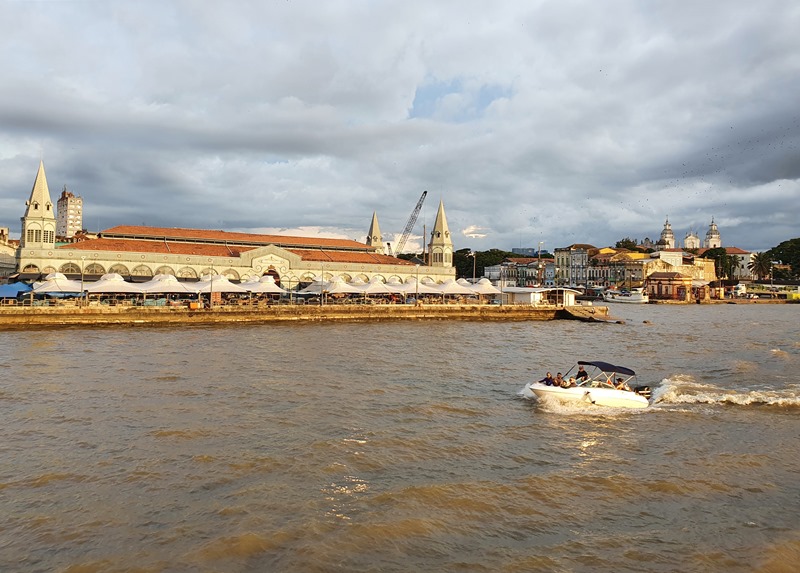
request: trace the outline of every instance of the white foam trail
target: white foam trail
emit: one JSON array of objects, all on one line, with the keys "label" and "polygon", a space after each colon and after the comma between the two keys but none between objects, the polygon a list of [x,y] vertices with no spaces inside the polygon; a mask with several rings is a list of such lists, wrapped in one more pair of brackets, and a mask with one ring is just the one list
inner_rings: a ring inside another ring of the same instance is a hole
[{"label": "white foam trail", "polygon": [[800,406],[800,393],[797,388],[790,388],[779,390],[747,390],[743,391],[725,390],[710,385],[691,383],[680,383],[677,376],[675,379],[664,379],[661,384],[653,389],[653,402],[669,404],[727,404],[744,406],[751,405],[762,405],[788,407],[795,407]]}]

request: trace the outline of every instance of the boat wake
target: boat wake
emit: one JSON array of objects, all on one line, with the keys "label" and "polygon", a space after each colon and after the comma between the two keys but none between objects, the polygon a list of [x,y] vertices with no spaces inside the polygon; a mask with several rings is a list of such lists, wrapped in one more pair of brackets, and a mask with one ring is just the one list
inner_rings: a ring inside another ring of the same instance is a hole
[{"label": "boat wake", "polygon": [[691,377],[679,377],[671,379],[664,379],[660,385],[654,388],[652,401],[655,405],[664,404],[712,404],[746,406],[800,407],[800,388],[794,387],[777,390],[757,389],[730,390],[691,381]]}]

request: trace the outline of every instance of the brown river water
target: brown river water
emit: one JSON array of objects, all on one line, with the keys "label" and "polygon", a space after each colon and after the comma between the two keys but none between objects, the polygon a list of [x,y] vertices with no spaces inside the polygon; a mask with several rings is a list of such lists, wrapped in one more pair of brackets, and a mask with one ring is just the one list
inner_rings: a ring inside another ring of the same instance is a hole
[{"label": "brown river water", "polygon": [[[449,571],[472,572],[584,571],[797,571],[800,545],[800,305],[616,306],[610,310],[626,324],[590,324],[570,321],[493,323],[448,321],[164,328],[79,328],[0,332],[0,572],[212,572]],[[616,411],[592,406],[554,407],[518,396],[524,383],[549,371],[566,371],[577,359],[609,361],[636,369],[639,382],[657,385],[653,407]]]}]

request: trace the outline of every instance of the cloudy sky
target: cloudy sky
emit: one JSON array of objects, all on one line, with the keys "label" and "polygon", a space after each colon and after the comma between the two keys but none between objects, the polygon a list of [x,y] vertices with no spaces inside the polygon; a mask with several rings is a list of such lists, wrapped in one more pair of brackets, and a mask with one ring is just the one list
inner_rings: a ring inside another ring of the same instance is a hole
[{"label": "cloudy sky", "polygon": [[387,242],[399,237],[423,190],[429,192],[408,247],[420,246],[424,226],[430,231],[439,201],[443,200],[456,248],[562,247],[577,242],[605,246],[625,237],[657,239],[667,216],[680,242],[689,230],[704,236],[712,217],[720,228],[723,244],[760,252],[800,233],[800,3],[788,1],[558,1],[265,0],[228,3],[197,0],[0,1],[0,224],[19,237],[20,220],[41,157],[54,202],[64,185],[84,199],[84,226],[93,232],[124,223],[364,239],[374,210]]}]

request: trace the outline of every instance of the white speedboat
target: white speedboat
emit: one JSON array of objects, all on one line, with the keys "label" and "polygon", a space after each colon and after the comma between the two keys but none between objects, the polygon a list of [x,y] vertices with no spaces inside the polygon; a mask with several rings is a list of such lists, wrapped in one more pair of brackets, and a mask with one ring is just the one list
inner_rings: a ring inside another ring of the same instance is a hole
[{"label": "white speedboat", "polygon": [[641,304],[649,303],[649,297],[643,288],[635,288],[630,291],[621,291],[613,289],[606,290],[603,295],[603,297],[606,302]]},{"label": "white speedboat", "polygon": [[523,388],[522,395],[534,395],[541,400],[554,400],[562,403],[583,404],[619,408],[648,408],[651,389],[647,386],[638,386],[635,382],[635,372],[628,368],[598,361],[579,361],[578,365],[594,367],[587,378],[579,381],[569,377],[572,369],[565,375],[566,387],[540,382],[529,383]]}]

